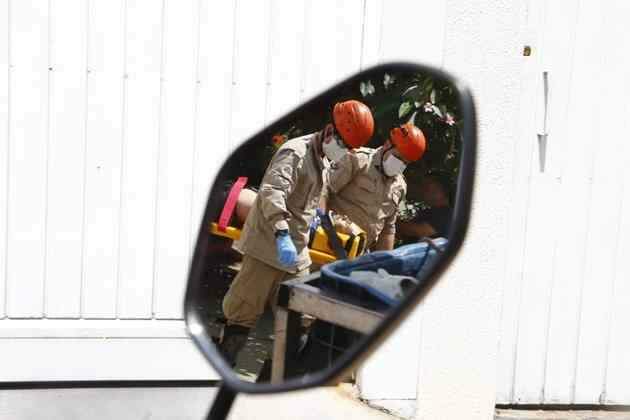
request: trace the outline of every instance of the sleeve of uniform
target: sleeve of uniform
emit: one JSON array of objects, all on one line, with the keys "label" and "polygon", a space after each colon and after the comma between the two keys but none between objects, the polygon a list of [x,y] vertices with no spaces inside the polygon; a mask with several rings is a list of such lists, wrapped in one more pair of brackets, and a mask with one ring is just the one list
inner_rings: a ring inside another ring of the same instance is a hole
[{"label": "sleeve of uniform", "polygon": [[384,234],[396,234],[396,223],[398,212],[398,205],[405,200],[406,192],[406,184],[403,179],[400,186],[393,195],[392,199],[393,199],[396,205],[396,209],[385,221],[384,226],[382,232]]},{"label": "sleeve of uniform", "polygon": [[274,157],[261,183],[258,195],[263,215],[267,222],[277,229],[288,229],[289,227],[287,222],[290,218],[290,214],[287,209],[286,202],[287,197],[291,194],[297,181],[297,173],[300,162],[300,157],[290,149],[280,149]]},{"label": "sleeve of uniform", "polygon": [[322,194],[326,198],[331,195],[337,193],[345,187],[353,178],[360,165],[358,158],[354,153],[347,153],[339,162],[331,164],[330,167],[324,170],[324,186]]}]

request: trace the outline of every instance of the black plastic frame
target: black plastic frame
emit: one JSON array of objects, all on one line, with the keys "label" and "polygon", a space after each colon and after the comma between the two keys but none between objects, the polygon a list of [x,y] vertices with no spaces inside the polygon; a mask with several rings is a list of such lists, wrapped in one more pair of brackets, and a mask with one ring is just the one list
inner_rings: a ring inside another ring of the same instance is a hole
[{"label": "black plastic frame", "polygon": [[[448,244],[444,252],[434,265],[433,270],[405,302],[393,309],[372,333],[366,336],[358,343],[341,356],[331,368],[302,378],[290,379],[281,384],[255,384],[242,381],[224,361],[211,339],[208,328],[197,308],[196,296],[200,296],[201,277],[205,271],[202,263],[206,257],[210,207],[207,205],[200,228],[190,269],[184,307],[188,331],[196,345],[223,379],[223,385],[236,392],[255,394],[275,393],[308,388],[332,383],[378,348],[379,344],[391,334],[402,320],[408,316],[413,308],[426,296],[456,255],[461,247],[468,229],[472,200],[475,175],[477,142],[477,124],[472,94],[462,82],[445,72],[436,68],[412,63],[394,62],[379,65],[360,72],[353,76],[340,82],[296,108],[314,105],[332,96],[339,86],[358,81],[375,73],[390,69],[400,71],[419,71],[452,83],[458,89],[460,110],[463,117],[462,139],[458,181],[449,240]],[[290,112],[246,141],[253,140],[262,135],[270,135],[276,128],[285,124],[294,112]]]}]

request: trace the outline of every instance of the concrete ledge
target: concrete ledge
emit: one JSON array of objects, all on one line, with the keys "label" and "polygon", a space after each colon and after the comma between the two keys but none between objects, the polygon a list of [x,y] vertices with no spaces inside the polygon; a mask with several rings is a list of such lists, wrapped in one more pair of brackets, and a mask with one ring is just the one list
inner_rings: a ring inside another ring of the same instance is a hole
[{"label": "concrete ledge", "polygon": [[502,409],[497,409],[495,413],[495,420],[630,420],[630,411],[583,410],[568,411],[544,410],[524,410]]},{"label": "concrete ledge", "polygon": [[406,400],[384,399],[378,400],[370,400],[364,401],[368,406],[402,419],[412,419],[416,416],[417,406],[417,400]]},{"label": "concrete ledge", "polygon": [[[75,419],[108,420],[112,419],[123,420],[149,419],[154,420],[196,420],[205,418],[216,391],[217,387],[164,387],[162,388],[93,388],[47,389],[0,389],[0,419],[23,420],[66,420]],[[310,420],[393,420],[394,417],[369,407],[355,399],[351,388],[340,386],[338,387],[326,387],[274,395],[259,396],[243,395],[237,396],[233,409],[229,416],[230,420],[268,419],[273,420],[293,420],[297,419]]]}]

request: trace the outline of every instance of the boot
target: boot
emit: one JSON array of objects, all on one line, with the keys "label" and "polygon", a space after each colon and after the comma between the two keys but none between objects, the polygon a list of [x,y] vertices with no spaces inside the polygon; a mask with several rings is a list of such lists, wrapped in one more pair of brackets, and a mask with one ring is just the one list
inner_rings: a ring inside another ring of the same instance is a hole
[{"label": "boot", "polygon": [[219,346],[221,342],[223,336],[223,332],[225,328],[227,323],[227,319],[223,317],[219,317],[209,322],[210,328],[211,333],[210,333],[212,341],[216,346]]},{"label": "boot", "polygon": [[272,361],[271,358],[266,358],[261,368],[255,383],[269,383],[271,380]]},{"label": "boot", "polygon": [[222,336],[219,344],[219,348],[225,358],[227,363],[233,368],[236,366],[236,360],[239,353],[246,343],[250,329],[246,327],[238,325],[228,325],[224,327]]}]

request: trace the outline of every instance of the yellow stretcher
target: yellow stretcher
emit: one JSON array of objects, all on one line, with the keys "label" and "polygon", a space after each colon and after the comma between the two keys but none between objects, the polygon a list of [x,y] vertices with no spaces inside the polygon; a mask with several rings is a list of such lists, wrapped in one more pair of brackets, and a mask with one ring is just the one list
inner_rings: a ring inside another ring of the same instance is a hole
[{"label": "yellow stretcher", "polygon": [[[235,208],[242,190],[247,182],[247,177],[239,177],[230,188],[218,221],[211,223],[210,230],[211,234],[235,240],[240,238],[241,230],[230,225]],[[329,245],[328,237],[324,229],[320,226],[312,236],[308,245],[312,262],[319,264],[325,264],[336,260],[335,252]],[[364,252],[366,242],[365,233],[361,231],[362,232],[355,235],[337,232],[339,240],[347,255],[348,259],[352,259],[360,255]]]},{"label": "yellow stretcher", "polygon": [[[311,259],[314,263],[320,264],[324,264],[332,262],[336,260],[335,254],[328,242],[328,237],[321,225],[316,231],[309,244],[309,251]],[[350,235],[338,232],[337,234],[343,247],[348,255],[348,259],[352,259],[362,254],[365,246],[365,240],[364,235]],[[210,227],[210,233],[214,235],[220,236],[234,240],[240,238],[241,233],[241,229],[231,226],[227,226],[224,231],[220,230],[218,224],[213,222]]]}]

